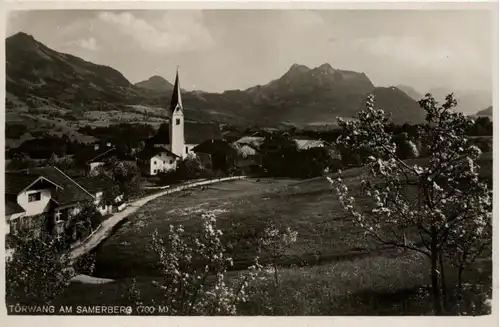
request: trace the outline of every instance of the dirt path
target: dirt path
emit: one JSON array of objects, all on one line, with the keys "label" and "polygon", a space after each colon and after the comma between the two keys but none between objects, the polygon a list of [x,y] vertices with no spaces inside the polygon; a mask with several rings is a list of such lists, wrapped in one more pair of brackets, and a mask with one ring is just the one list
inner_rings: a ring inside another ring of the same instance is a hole
[{"label": "dirt path", "polygon": [[[157,198],[168,194],[177,192],[181,190],[200,186],[198,185],[185,185],[181,188],[169,188],[164,191],[150,195],[127,204],[127,208],[122,211],[114,214],[103,222],[94,233],[81,243],[76,246],[71,252],[71,260],[73,260],[95,248],[112,233],[114,227],[125,218],[134,213],[147,203]],[[205,186],[207,184],[221,183],[226,181],[213,180],[214,181],[204,181]],[[233,180],[226,180],[231,181]]]}]

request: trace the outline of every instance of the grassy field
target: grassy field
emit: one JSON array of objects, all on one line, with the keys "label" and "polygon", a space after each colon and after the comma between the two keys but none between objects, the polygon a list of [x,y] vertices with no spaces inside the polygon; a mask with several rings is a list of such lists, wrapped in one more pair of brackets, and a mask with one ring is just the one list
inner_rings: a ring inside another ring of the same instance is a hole
[{"label": "grassy field", "polygon": [[[265,260],[265,254],[257,252],[253,240],[271,221],[278,226],[288,226],[299,232],[297,242],[289,249],[281,262],[279,287],[269,284],[258,284],[250,304],[240,307],[241,313],[253,315],[331,315],[354,314],[358,315],[411,314],[427,314],[431,312],[429,297],[423,296],[422,292],[429,284],[429,266],[426,258],[412,253],[383,248],[375,242],[365,238],[361,230],[354,226],[339,204],[334,190],[322,177],[303,181],[282,180],[243,180],[214,185],[203,190],[197,189],[159,198],[149,203],[133,215],[107,240],[96,251],[97,260],[95,276],[117,279],[115,283],[102,285],[74,285],[59,299],[62,303],[77,304],[127,303],[127,287],[133,277],[137,278],[137,284],[146,302],[162,296],[150,282],[160,277],[156,263],[158,259],[150,248],[152,232],[156,229],[165,237],[168,232],[168,225],[182,223],[188,232],[198,230],[201,212],[213,212],[217,217],[219,226],[225,231],[224,240],[230,251],[235,262],[235,269],[246,269],[256,254]],[[466,280],[471,283],[491,284],[491,259],[485,258],[466,273]],[[359,185],[363,168],[345,170],[344,175],[354,193]],[[487,154],[482,159],[482,175],[492,177],[491,155]],[[448,267],[445,271],[449,283],[454,284],[455,272]]]}]

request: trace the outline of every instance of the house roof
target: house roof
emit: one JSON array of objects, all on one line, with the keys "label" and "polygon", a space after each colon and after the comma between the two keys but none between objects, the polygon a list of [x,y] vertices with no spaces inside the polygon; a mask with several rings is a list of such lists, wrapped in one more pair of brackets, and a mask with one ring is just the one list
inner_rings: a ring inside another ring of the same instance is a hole
[{"label": "house roof", "polygon": [[8,215],[12,215],[18,213],[22,213],[26,211],[14,200],[7,196],[5,198],[5,213],[8,217]]},{"label": "house roof", "polygon": [[168,155],[180,158],[181,157],[173,153],[167,149],[163,148],[149,146],[145,148],[142,151],[137,154],[137,157],[141,159],[150,159],[155,156],[161,153],[167,153]]},{"label": "house roof", "polygon": [[246,144],[251,146],[252,147],[258,147],[264,142],[265,138],[260,136],[244,136],[237,140],[235,143],[239,145],[243,145]]},{"label": "house roof", "polygon": [[300,139],[299,139],[294,139],[294,140],[296,143],[299,150],[303,150],[313,148],[322,147],[324,146],[324,142],[321,140]]},{"label": "house roof", "polygon": [[104,151],[100,150],[102,151],[98,154],[94,153],[94,156],[86,162],[88,163],[97,162],[95,161],[103,160],[113,155],[115,151],[115,148],[113,147],[108,149],[107,149]]},{"label": "house roof", "polygon": [[[93,200],[93,196],[78,183],[56,167],[39,167],[22,170],[15,173],[19,175],[38,177],[42,176],[46,179],[61,186],[55,190],[52,195],[52,199],[61,206],[82,201]],[[15,178],[21,178],[20,176]]]},{"label": "house roof", "polygon": [[250,146],[246,144],[237,144],[235,143],[234,145],[239,154],[243,156],[243,157],[252,156],[257,154],[257,152],[254,147]]},{"label": "house roof", "polygon": [[51,184],[55,187],[62,187],[62,186],[47,178],[43,176],[37,175],[27,175],[22,173],[16,172],[5,172],[5,194],[16,195],[23,191],[27,189],[38,182],[46,182]]}]

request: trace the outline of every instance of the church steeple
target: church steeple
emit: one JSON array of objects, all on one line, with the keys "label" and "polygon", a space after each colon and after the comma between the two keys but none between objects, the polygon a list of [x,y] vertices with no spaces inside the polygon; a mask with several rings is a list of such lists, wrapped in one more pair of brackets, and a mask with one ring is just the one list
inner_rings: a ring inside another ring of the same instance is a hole
[{"label": "church steeple", "polygon": [[186,157],[187,151],[185,146],[184,131],[184,118],[183,109],[179,79],[179,72],[177,67],[176,80],[175,78],[174,88],[170,104],[170,151],[176,155],[182,158]]},{"label": "church steeple", "polygon": [[174,111],[178,110],[182,111],[183,109],[181,93],[181,90],[179,80],[179,70],[177,65],[177,69],[175,81],[170,104],[170,109],[171,113],[176,112]]}]

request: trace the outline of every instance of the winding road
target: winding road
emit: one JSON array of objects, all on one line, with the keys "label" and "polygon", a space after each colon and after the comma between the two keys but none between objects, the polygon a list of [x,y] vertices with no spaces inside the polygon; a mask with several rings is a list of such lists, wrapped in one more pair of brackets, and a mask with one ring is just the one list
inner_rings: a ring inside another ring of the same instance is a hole
[{"label": "winding road", "polygon": [[114,227],[128,216],[134,213],[147,203],[159,197],[186,189],[195,187],[205,185],[246,178],[245,176],[237,176],[228,178],[221,179],[200,181],[193,183],[186,184],[171,188],[165,190],[139,199],[129,203],[123,211],[116,213],[101,223],[101,225],[86,239],[77,245],[71,250],[70,257],[72,261],[94,249],[112,233]]}]

